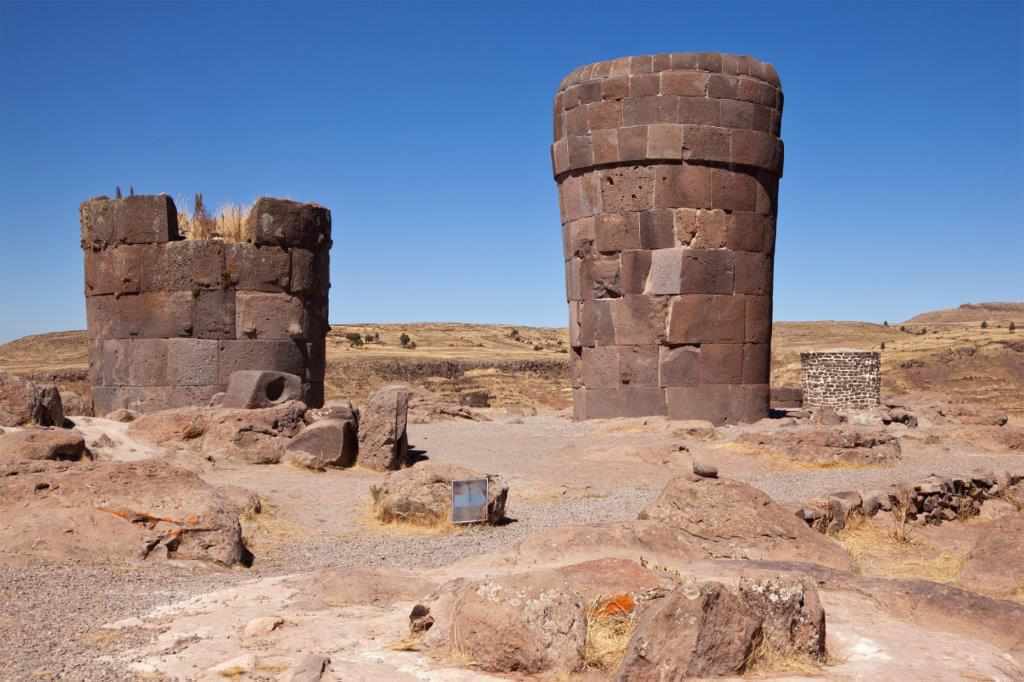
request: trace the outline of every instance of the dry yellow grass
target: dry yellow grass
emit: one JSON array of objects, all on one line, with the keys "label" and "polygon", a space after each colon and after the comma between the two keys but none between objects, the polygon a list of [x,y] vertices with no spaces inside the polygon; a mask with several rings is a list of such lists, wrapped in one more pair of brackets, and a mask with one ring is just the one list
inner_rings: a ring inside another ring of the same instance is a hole
[{"label": "dry yellow grass", "polygon": [[849,553],[858,572],[863,575],[902,578],[917,578],[944,583],[953,583],[958,580],[966,554],[943,551],[921,540],[911,536],[902,541],[898,540],[891,529],[884,528],[876,521],[866,521],[844,530],[837,535],[837,539]]},{"label": "dry yellow grass", "polygon": [[227,242],[237,243],[250,241],[251,235],[247,227],[247,219],[251,206],[246,206],[235,204],[226,204],[219,209],[217,213],[209,217],[193,215],[182,209],[178,211],[179,231],[188,239],[198,240],[217,239]]},{"label": "dry yellow grass", "polygon": [[776,647],[771,645],[766,639],[762,638],[751,654],[746,667],[745,676],[756,678],[775,675],[783,673],[816,676],[820,675],[825,663],[816,660],[808,655],[790,651],[781,651]]},{"label": "dry yellow grass", "polygon": [[607,671],[615,670],[623,660],[636,624],[636,603],[630,595],[618,595],[613,597],[602,597],[594,600],[589,606],[586,612],[586,635],[584,651],[584,664],[591,668]]}]

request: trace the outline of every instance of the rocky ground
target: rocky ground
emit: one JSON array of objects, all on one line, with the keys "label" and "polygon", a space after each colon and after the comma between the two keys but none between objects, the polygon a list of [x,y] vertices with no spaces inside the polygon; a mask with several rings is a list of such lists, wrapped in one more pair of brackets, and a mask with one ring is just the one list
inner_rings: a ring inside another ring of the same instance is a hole
[{"label": "rocky ground", "polygon": [[[759,657],[759,670],[796,679],[1021,679],[1024,669],[1024,565],[1020,528],[1024,496],[1024,457],[1017,420],[967,406],[954,407],[927,398],[904,400],[903,408],[847,417],[794,413],[735,428],[653,419],[575,423],[560,415],[518,416],[501,409],[470,409],[470,418],[409,425],[413,468],[445,463],[499,476],[509,486],[505,524],[466,527],[378,524],[370,491],[389,475],[360,466],[315,471],[286,464],[252,464],[241,448],[221,446],[243,432],[260,431],[260,446],[288,440],[290,407],[236,428],[228,413],[209,416],[199,429],[194,414],[129,423],[97,418],[74,419],[96,461],[21,460],[0,452],[0,537],[5,548],[0,575],[0,679],[472,680],[532,676],[538,679],[610,679],[614,672],[588,653],[595,636],[580,624],[598,622],[588,603],[620,592],[632,599],[661,590],[728,605],[742,579],[811,580],[827,617],[827,658]],[[926,512],[902,524],[894,510],[847,517],[844,528],[821,534],[795,515],[799,509],[843,491],[886,491],[893,483],[920,484],[934,474],[944,480],[971,475],[987,477],[999,494],[980,499],[971,515],[930,526]],[[410,638],[409,611],[419,601],[438,619],[426,637]],[[692,669],[742,672],[753,652],[739,652]],[[506,612],[506,593],[542,606],[547,617],[532,621],[531,610]],[[635,650],[623,653],[633,672],[622,679],[646,679]],[[693,478],[694,462],[719,478]],[[570,620],[550,631],[545,623],[556,616]],[[23,443],[18,427],[1,435]],[[678,640],[660,644],[675,652]]]}]

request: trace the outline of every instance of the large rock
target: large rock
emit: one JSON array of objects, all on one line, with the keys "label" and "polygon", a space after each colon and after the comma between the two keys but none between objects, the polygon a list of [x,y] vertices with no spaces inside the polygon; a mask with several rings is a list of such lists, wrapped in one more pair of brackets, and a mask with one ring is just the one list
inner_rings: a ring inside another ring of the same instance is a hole
[{"label": "large rock", "polygon": [[54,384],[38,385],[31,381],[5,372],[0,372],[0,426],[19,426],[33,424],[44,426],[62,426],[64,422],[64,412],[59,391]]},{"label": "large rock", "polygon": [[154,444],[195,450],[214,457],[226,457],[251,463],[262,464],[279,462],[292,438],[304,427],[305,403],[290,401],[273,407],[258,409],[248,409],[187,407],[155,412],[141,416],[131,423],[127,431],[131,437]]},{"label": "large rock", "polygon": [[201,560],[231,566],[249,558],[242,541],[238,509],[218,490],[194,474],[158,461],[127,463],[66,463],[36,462],[6,467],[0,479],[0,542],[6,557],[31,556],[57,560],[123,560],[161,558]]},{"label": "large rock", "polygon": [[356,430],[354,422],[337,419],[320,419],[303,429],[286,447],[285,459],[291,464],[317,470],[323,470],[328,467],[349,467],[355,464],[358,446]]},{"label": "large rock", "polygon": [[642,612],[616,679],[622,682],[656,682],[741,674],[746,668],[762,636],[762,619],[750,612],[746,604],[719,583],[707,583],[695,589],[678,589],[652,604]]},{"label": "large rock", "polygon": [[849,556],[839,544],[811,529],[790,511],[775,503],[763,492],[742,482],[727,479],[680,476],[671,480],[654,502],[641,512],[640,519],[662,524],[682,537],[682,543],[697,546],[706,557],[716,558],[801,561],[839,568],[850,568]]},{"label": "large rock", "polygon": [[14,431],[7,431],[0,435],[0,461],[11,462],[23,460],[54,460],[77,461],[88,455],[83,434],[75,430],[56,428],[27,428]]},{"label": "large rock", "polygon": [[996,520],[982,533],[969,553],[960,575],[960,580],[963,585],[975,591],[1001,597],[1024,596],[1024,511],[1004,516]]},{"label": "large rock", "polygon": [[472,582],[458,581],[446,587],[438,599],[442,605],[431,606],[431,612],[437,614],[437,622],[430,631],[427,640],[430,646],[447,649],[449,654],[467,657],[483,671],[527,675],[549,671],[574,672],[582,668],[586,631],[585,602],[565,572],[547,570],[504,576]]},{"label": "large rock", "polygon": [[359,464],[379,471],[399,469],[409,464],[407,426],[410,390],[403,386],[386,386],[372,395],[365,409],[361,413],[359,429]]},{"label": "large rock", "polygon": [[374,515],[379,521],[387,523],[398,522],[422,525],[435,525],[449,520],[452,504],[452,480],[488,479],[488,523],[497,523],[504,518],[509,486],[497,475],[484,475],[462,466],[429,462],[424,462],[412,467],[389,473],[381,484],[371,487]]},{"label": "large rock", "polygon": [[762,619],[762,627],[765,644],[777,655],[782,658],[797,656],[822,661],[826,658],[826,617],[816,588],[810,578],[799,579],[778,577],[761,580],[741,577],[739,581],[739,595],[750,611]]}]

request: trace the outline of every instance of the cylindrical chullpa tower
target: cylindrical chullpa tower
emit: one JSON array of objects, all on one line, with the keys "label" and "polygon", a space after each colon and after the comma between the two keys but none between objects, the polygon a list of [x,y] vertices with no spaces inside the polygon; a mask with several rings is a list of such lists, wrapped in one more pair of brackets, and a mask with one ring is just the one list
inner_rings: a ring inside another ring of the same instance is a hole
[{"label": "cylindrical chullpa tower", "polygon": [[560,198],[572,358],[575,415],[578,419],[656,415],[725,423],[753,421],[768,415],[773,269],[778,188],[784,152],[780,136],[782,93],[774,67],[748,57],[711,53],[674,53],[623,58],[580,67],[564,79],[555,97],[552,160]]},{"label": "cylindrical chullpa tower", "polygon": [[276,370],[298,375],[303,381],[303,399],[312,407],[323,403],[331,237],[330,210],[317,205],[264,197],[256,201],[241,229],[232,239],[182,239],[175,204],[166,194],[115,199],[97,197],[81,204],[81,237],[85,263],[85,289],[90,350],[90,373],[94,413],[101,416],[121,407],[146,412],[175,407],[208,404],[214,395],[225,390],[230,374],[237,370]]}]

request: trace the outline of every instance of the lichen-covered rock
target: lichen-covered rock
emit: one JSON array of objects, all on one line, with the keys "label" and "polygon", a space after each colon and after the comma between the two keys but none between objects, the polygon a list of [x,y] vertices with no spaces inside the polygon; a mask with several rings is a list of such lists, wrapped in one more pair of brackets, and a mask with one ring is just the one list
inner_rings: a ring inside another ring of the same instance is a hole
[{"label": "lichen-covered rock", "polygon": [[445,589],[451,592],[443,600],[450,607],[431,610],[441,616],[429,632],[428,644],[471,659],[482,671],[526,675],[552,671],[572,673],[582,668],[586,631],[585,603],[567,576],[559,571],[545,570],[471,582],[459,581]]},{"label": "lichen-covered rock", "polygon": [[750,612],[745,603],[721,584],[707,583],[697,588],[679,588],[651,604],[642,612],[616,677],[617,682],[656,682],[741,674],[746,668],[762,636],[762,622],[760,617]]},{"label": "lichen-covered rock", "polygon": [[816,588],[809,578],[797,579],[780,577],[758,580],[741,577],[739,581],[739,595],[750,610],[761,618],[764,640],[771,650],[785,657],[793,655],[810,657],[815,660],[824,660],[826,653],[826,617]]},{"label": "lichen-covered rock", "polygon": [[365,409],[361,411],[359,430],[359,451],[358,464],[380,471],[399,469],[408,465],[408,442],[406,430],[407,426],[410,392],[407,387],[395,385],[381,388],[372,395]]},{"label": "lichen-covered rock", "polygon": [[483,475],[468,468],[455,465],[425,462],[415,466],[388,474],[382,483],[371,487],[374,515],[380,521],[386,523],[398,522],[422,525],[435,525],[450,520],[452,501],[452,480],[488,479],[488,523],[497,523],[504,518],[508,495],[508,485],[497,475]]}]

